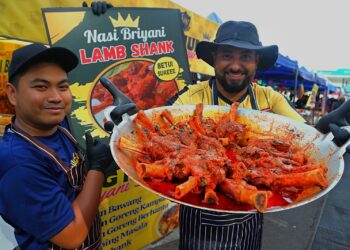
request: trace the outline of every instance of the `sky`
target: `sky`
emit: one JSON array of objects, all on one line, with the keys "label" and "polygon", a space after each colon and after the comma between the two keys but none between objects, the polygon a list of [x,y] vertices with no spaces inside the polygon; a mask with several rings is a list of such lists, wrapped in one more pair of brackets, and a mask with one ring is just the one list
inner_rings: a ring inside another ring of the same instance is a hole
[{"label": "sky", "polygon": [[341,68],[350,68],[350,4],[349,0],[235,0],[172,0],[176,3],[196,13],[206,17],[214,11],[223,21],[233,20],[242,21],[249,21],[256,25],[262,44],[267,45],[275,44],[279,46],[279,52],[284,55],[298,61],[299,66],[303,66],[310,70],[335,70]]}]

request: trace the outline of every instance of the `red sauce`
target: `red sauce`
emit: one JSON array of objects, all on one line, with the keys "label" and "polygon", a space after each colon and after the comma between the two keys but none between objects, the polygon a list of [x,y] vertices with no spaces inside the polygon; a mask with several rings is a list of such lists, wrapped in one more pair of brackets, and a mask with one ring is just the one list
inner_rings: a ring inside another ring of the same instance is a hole
[{"label": "red sauce", "polygon": [[273,194],[270,198],[269,196],[267,207],[269,208],[271,207],[275,207],[286,206],[288,204],[289,204],[281,195],[274,193]]},{"label": "red sauce", "polygon": [[236,156],[233,152],[233,151],[228,149],[229,150],[225,150],[227,151],[225,152],[227,157],[233,162],[231,163],[237,162]]},{"label": "red sauce", "polygon": [[[240,204],[236,202],[232,199],[221,193],[217,193],[219,200],[219,204],[217,205],[213,204],[209,204],[203,203],[203,195],[201,194],[188,193],[180,200],[186,203],[203,207],[208,207],[208,208],[225,210],[242,211],[247,211],[255,209],[247,204]],[[154,181],[146,180],[149,186],[154,190],[164,195],[169,197],[174,198],[175,189],[178,183],[172,183],[160,181]],[[268,200],[267,208],[278,207],[287,205],[288,203],[281,195],[274,193]],[[227,150],[226,153],[227,157],[232,161],[232,163],[236,162],[237,160],[236,156],[232,150]]]},{"label": "red sauce", "polygon": [[[252,206],[245,204],[240,204],[236,202],[230,198],[221,193],[217,193],[219,200],[219,205],[211,204],[206,204],[202,202],[203,196],[199,194],[190,193],[186,195],[180,200],[189,204],[216,209],[227,210],[244,211],[248,211],[254,209]],[[175,189],[178,184],[174,183],[163,182],[157,181],[146,181],[149,186],[154,190],[162,194],[171,198],[174,198],[174,193]],[[268,208],[270,207],[283,206],[289,204],[281,196],[277,194],[273,194],[268,200]]]}]

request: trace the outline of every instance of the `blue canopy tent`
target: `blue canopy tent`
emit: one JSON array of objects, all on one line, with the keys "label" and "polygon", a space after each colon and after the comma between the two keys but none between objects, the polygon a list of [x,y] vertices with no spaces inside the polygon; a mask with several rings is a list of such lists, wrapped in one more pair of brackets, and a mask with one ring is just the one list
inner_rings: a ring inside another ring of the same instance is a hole
[{"label": "blue canopy tent", "polygon": [[298,62],[289,58],[288,56],[285,56],[281,54],[279,54],[276,62],[274,66],[273,67],[281,70],[290,71],[295,71],[298,67]]},{"label": "blue canopy tent", "polygon": [[302,79],[306,80],[306,81],[314,83],[315,82],[317,82],[317,76],[316,74],[309,71],[304,67],[302,65],[299,69],[299,73]]},{"label": "blue canopy tent", "polygon": [[317,80],[317,82],[323,85],[324,84],[328,90],[332,92],[336,92],[340,91],[341,88],[333,84],[326,79],[321,77],[320,76],[316,74]]},{"label": "blue canopy tent", "polygon": [[276,62],[269,70],[262,72],[257,72],[256,77],[257,79],[270,82],[277,82],[290,89],[294,87],[296,82],[296,77],[298,73],[298,65],[297,61],[295,61],[286,56],[279,54]]},{"label": "blue canopy tent", "polygon": [[256,77],[259,80],[267,81],[272,82],[277,82],[281,84],[285,87],[291,89],[293,88],[296,92],[298,86],[302,84],[304,85],[304,89],[308,90],[312,89],[314,82],[318,85],[320,90],[323,90],[327,88],[327,84],[324,79],[317,76],[316,74],[309,71],[304,67],[299,67],[297,61],[293,60],[286,56],[279,54],[276,62],[269,70],[262,72],[257,72]]},{"label": "blue canopy tent", "polygon": [[321,77],[316,74],[316,82],[321,86],[326,86],[327,88],[327,80]]},{"label": "blue canopy tent", "polygon": [[289,57],[279,54],[277,60],[273,66],[268,70],[263,72],[257,72],[256,76],[260,79],[266,79],[285,80],[291,80],[295,79],[295,76],[298,69],[298,65],[297,61],[291,60]]},{"label": "blue canopy tent", "polygon": [[[309,71],[304,67],[303,66],[299,68],[299,73],[301,77],[304,80],[301,80],[304,85],[305,89],[311,89],[314,83],[316,83],[319,87],[320,92],[322,90],[328,89],[328,85],[327,80],[319,76],[315,73]],[[302,81],[305,80],[304,82]]]},{"label": "blue canopy tent", "polygon": [[[272,85],[278,83],[279,87],[282,86],[289,89],[293,89],[295,94],[293,95],[292,102],[296,102],[297,91],[299,86],[302,85],[304,86],[304,90],[311,90],[316,82],[319,92],[329,89],[334,89],[332,85],[325,79],[312,72],[308,71],[305,67],[299,67],[297,61],[293,60],[286,56],[279,54],[278,58],[275,64],[268,70],[264,72],[257,72],[256,77],[258,80],[262,80],[269,83],[267,85]],[[323,114],[325,111],[325,102],[322,102],[322,106],[321,111]],[[327,99],[327,94],[323,96]],[[313,120],[314,118],[314,112],[313,114]]]}]

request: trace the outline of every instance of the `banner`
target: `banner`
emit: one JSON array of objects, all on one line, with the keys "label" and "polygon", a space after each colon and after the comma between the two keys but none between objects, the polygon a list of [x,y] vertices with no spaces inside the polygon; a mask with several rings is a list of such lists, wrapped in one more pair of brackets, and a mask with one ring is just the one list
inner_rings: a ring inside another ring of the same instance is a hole
[{"label": "banner", "polygon": [[[41,8],[66,7],[81,7],[83,0],[78,0],[74,1],[68,0],[32,0],[30,1],[20,0],[14,1],[4,1],[1,3],[0,28],[0,35],[21,40],[36,42],[47,44],[48,40],[45,33],[45,29],[41,13]],[[187,53],[191,71],[209,75],[214,75],[214,71],[212,67],[203,61],[197,58],[195,52],[195,47],[198,42],[204,40],[212,40],[215,36],[218,24],[183,7],[169,0],[112,0],[108,1],[116,7],[137,7],[160,8],[174,8],[180,10],[184,33],[185,32]],[[89,7],[92,0],[87,0]],[[68,20],[60,20],[63,21],[70,21]]]},{"label": "banner", "polygon": [[6,95],[6,85],[8,81],[8,67],[9,67],[13,51],[16,49],[21,47],[27,43],[19,41],[12,40],[4,38],[0,38],[0,114],[7,114],[11,115],[14,114],[14,107],[10,104]]},{"label": "banner", "polygon": [[0,114],[9,114],[13,113],[13,110],[8,100],[6,93],[6,85],[8,81],[8,69],[12,53],[9,51],[0,51]]},{"label": "banner", "polygon": [[[139,109],[147,109],[165,105],[166,101],[178,91],[176,81],[189,81],[190,77],[184,37],[182,29],[180,13],[178,9],[124,8],[111,8],[104,15],[96,16],[82,8],[62,8],[58,9],[42,9],[49,41],[52,46],[66,47],[75,53],[79,59],[79,65],[69,75],[73,97],[72,113],[69,121],[74,135],[81,145],[86,145],[83,138],[86,131],[91,131],[92,136],[102,138],[109,143],[109,134],[104,130],[103,125],[108,116],[114,101],[112,95],[98,82],[101,76],[107,77],[113,84],[117,88],[134,101]],[[105,249],[139,249],[165,235],[178,225],[178,207],[169,201],[150,192],[132,182],[121,170],[117,170],[117,166],[111,166],[109,175],[104,184],[101,198],[100,213],[102,217],[102,226],[103,245]]]},{"label": "banner", "polygon": [[311,93],[308,98],[307,102],[305,106],[311,108],[315,108],[316,100],[316,98],[318,91],[319,88],[317,84],[314,84],[312,88]]}]

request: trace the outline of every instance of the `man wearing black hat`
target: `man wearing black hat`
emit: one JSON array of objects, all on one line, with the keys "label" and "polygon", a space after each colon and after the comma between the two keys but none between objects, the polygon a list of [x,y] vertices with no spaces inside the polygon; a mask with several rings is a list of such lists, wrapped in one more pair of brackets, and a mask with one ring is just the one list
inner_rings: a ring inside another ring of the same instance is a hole
[{"label": "man wearing black hat", "polygon": [[3,139],[0,142],[0,213],[3,219],[14,227],[16,239],[21,249],[61,249],[65,248],[92,249],[101,249],[100,221],[98,207],[105,169],[112,161],[109,147],[92,138],[90,134],[86,133],[86,148],[88,161],[87,172],[83,166],[84,159],[75,139],[69,132],[68,124],[65,118],[71,108],[72,96],[69,88],[68,73],[78,65],[78,59],[74,53],[64,48],[49,48],[40,44],[31,44],[14,51],[8,73],[9,79],[7,86],[7,93],[9,100],[15,107],[15,116],[11,124],[6,127]]},{"label": "man wearing black hat", "polygon": [[[262,46],[255,26],[248,22],[227,21],[219,27],[214,42],[203,41],[198,43],[196,51],[198,57],[215,68],[215,77],[207,81],[186,87],[176,98],[174,104],[196,104],[200,103],[216,105],[230,105],[234,102],[240,102],[240,107],[272,112],[292,118],[298,121],[304,122],[303,118],[292,108],[283,96],[269,87],[260,86],[252,82],[257,71],[263,71],[268,69],[276,62],[278,55],[278,49],[277,45]],[[261,249],[263,215],[258,213],[245,214],[219,213],[203,210],[182,205],[180,211],[180,249]]]},{"label": "man wearing black hat", "polygon": [[241,102],[240,107],[268,111],[293,118],[293,119],[304,122],[304,120],[289,104],[283,96],[269,87],[260,86],[252,82],[255,76],[256,71],[263,71],[268,69],[276,62],[278,55],[278,48],[276,45],[266,46],[262,46],[255,26],[248,22],[244,22],[228,21],[221,25],[217,32],[216,39],[212,42],[203,41],[198,43],[196,49],[197,57],[205,61],[215,68],[215,77],[210,80],[194,85],[188,87],[183,90],[175,101],[175,104],[194,104],[201,103],[219,105],[229,105],[235,102]]}]

